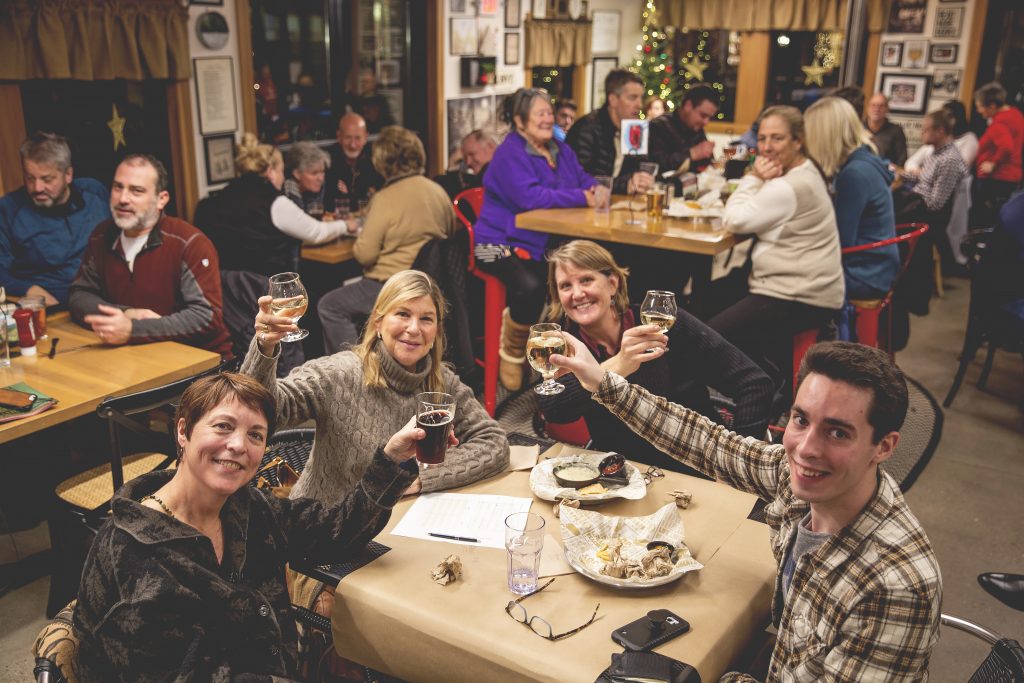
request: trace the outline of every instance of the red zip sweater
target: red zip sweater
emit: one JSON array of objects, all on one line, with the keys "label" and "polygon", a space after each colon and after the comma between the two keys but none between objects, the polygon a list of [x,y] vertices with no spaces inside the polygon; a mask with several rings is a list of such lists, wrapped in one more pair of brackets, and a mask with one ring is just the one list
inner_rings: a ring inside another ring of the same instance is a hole
[{"label": "red zip sweater", "polygon": [[[1024,114],[1012,105],[994,114],[988,127],[979,142],[979,149],[975,164],[980,178],[1010,182],[1020,182],[1022,178],[1022,146],[1024,146]],[[995,167],[990,174],[984,175],[980,172],[981,165],[987,161],[995,162]]]},{"label": "red zip sweater", "polygon": [[212,243],[201,231],[184,221],[164,215],[151,231],[145,245],[135,258],[133,271],[129,269],[118,242],[121,231],[111,220],[104,221],[94,231],[85,250],[80,270],[70,289],[69,308],[75,321],[84,325],[84,316],[97,312],[99,304],[108,304],[122,308],[149,308],[163,317],[158,319],[133,321],[129,343],[176,341],[230,356],[231,340],[223,321],[222,296],[218,255]]}]

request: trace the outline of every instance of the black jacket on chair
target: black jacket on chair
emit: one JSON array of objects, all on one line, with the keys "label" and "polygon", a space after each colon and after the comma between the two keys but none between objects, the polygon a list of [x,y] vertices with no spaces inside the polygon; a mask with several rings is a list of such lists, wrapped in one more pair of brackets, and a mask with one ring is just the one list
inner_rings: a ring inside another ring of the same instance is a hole
[{"label": "black jacket on chair", "polygon": [[[567,134],[566,143],[572,148],[584,170],[592,176],[613,176],[617,145],[619,144],[619,131],[612,123],[607,104],[576,121]],[[639,162],[647,160],[646,156],[631,156],[624,156],[620,173],[614,177],[612,191],[616,194],[628,194],[627,185],[633,174],[639,170]]]}]

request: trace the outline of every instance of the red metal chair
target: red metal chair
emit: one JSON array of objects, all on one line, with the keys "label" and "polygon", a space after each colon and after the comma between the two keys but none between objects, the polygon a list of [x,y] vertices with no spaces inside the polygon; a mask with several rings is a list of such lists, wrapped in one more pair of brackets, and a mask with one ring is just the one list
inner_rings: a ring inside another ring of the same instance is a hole
[{"label": "red metal chair", "polygon": [[900,268],[891,288],[881,300],[850,300],[856,311],[856,335],[859,343],[879,348],[879,323],[883,312],[887,314],[886,338],[883,348],[891,353],[892,308],[891,304],[895,286],[907,268],[920,239],[929,229],[929,225],[922,223],[912,223],[896,225],[897,237],[868,244],[853,246],[842,249],[842,254],[845,255],[878,249],[894,244],[906,244],[906,252],[902,255]]},{"label": "red metal chair", "polygon": [[493,418],[496,410],[502,314],[506,306],[506,287],[497,277],[486,273],[477,268],[474,255],[475,237],[473,224],[463,212],[460,203],[464,201],[471,207],[475,215],[479,216],[483,204],[484,192],[483,188],[474,188],[463,191],[454,198],[454,208],[456,216],[466,229],[468,236],[468,269],[470,273],[484,282],[485,289],[484,338],[484,358],[475,360],[484,370],[484,408]]}]

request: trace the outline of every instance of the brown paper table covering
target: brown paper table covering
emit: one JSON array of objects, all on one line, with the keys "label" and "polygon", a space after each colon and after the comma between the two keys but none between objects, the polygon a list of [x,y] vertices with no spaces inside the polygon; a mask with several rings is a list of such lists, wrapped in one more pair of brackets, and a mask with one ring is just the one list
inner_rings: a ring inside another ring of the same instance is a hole
[{"label": "brown paper table covering", "polygon": [[[339,586],[332,620],[335,646],[341,655],[407,681],[550,681],[591,683],[608,666],[611,654],[622,650],[609,638],[612,631],[656,608],[669,608],[690,622],[691,631],[655,649],[659,652],[696,666],[704,681],[716,681],[755,633],[768,623],[776,566],[769,548],[769,527],[745,519],[755,498],[720,484],[672,472],[654,482],[646,498],[638,501],[615,500],[594,509],[614,515],[647,515],[671,500],[666,492],[683,487],[693,492],[693,504],[680,512],[686,526],[686,543],[705,568],[664,587],[637,591],[619,591],[574,574],[557,577],[553,584],[524,603],[528,613],[548,619],[557,633],[583,624],[599,602],[598,620],[578,634],[554,643],[542,638],[504,613],[505,604],[514,597],[506,588],[506,551],[440,543],[390,535],[391,530],[413,501],[400,501],[380,539],[394,550],[345,578]],[[459,490],[468,493],[531,496],[528,471],[508,472]],[[463,565],[463,579],[443,588],[431,582],[430,569],[451,552],[460,555]],[[531,511],[544,516],[551,536],[560,537],[550,503],[535,499]],[[558,444],[544,456],[581,451]]]},{"label": "brown paper table covering", "polygon": [[[49,317],[47,325],[49,339],[40,341],[38,355],[33,358],[14,358],[10,368],[0,368],[0,387],[22,382],[58,400],[54,408],[30,417],[0,424],[0,444],[80,416],[93,411],[104,398],[155,387],[216,366],[220,361],[220,356],[212,352],[174,342],[163,342],[115,347],[102,345],[95,333],[76,325],[65,313]],[[54,338],[60,338],[55,359],[49,359],[46,355]]]}]

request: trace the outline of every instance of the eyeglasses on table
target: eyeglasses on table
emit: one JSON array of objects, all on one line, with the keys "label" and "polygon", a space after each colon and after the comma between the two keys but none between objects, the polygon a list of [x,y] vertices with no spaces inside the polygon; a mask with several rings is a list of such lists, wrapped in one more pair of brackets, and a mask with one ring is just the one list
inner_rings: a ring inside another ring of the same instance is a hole
[{"label": "eyeglasses on table", "polygon": [[593,614],[587,622],[578,627],[560,634],[554,634],[553,629],[549,622],[539,616],[530,616],[521,602],[543,590],[556,580],[551,578],[536,590],[507,603],[505,610],[508,615],[518,622],[528,626],[534,633],[546,639],[554,641],[574,635],[592,624],[596,617],[600,604],[596,605]]}]

